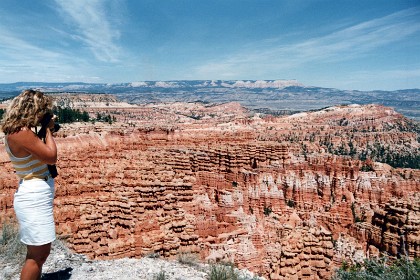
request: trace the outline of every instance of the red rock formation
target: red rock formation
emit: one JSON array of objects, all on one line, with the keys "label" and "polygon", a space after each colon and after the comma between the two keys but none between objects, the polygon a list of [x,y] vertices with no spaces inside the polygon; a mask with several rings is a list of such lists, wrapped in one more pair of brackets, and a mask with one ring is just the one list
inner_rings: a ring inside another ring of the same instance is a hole
[{"label": "red rock formation", "polygon": [[[363,162],[350,155],[345,156],[328,153],[329,144],[323,144],[326,139],[336,146],[353,138],[353,147],[358,151],[377,140],[396,149],[416,149],[415,134],[403,129],[396,131],[397,123],[404,127],[404,119],[388,109],[376,106],[331,108],[322,111],[278,118],[246,117],[246,112],[235,104],[207,107],[195,104],[165,104],[163,105],[120,109],[122,115],[132,118],[132,123],[67,125],[59,132],[57,141],[60,155],[58,166],[60,174],[56,181],[55,213],[58,233],[67,239],[70,248],[91,258],[109,259],[123,257],[138,257],[156,252],[167,257],[174,257],[180,252],[198,253],[203,260],[228,260],[273,279],[325,279],[343,260],[356,261],[367,255],[383,250],[391,254],[405,253],[411,257],[419,257],[419,205],[420,171],[412,169],[395,169],[386,164],[374,162]],[[14,189],[17,183],[5,153],[1,150],[0,204],[1,220],[14,215],[11,209]],[[382,131],[390,128],[399,136],[395,138]],[[362,164],[369,164],[371,171],[361,171]]]},{"label": "red rock formation", "polygon": [[385,208],[377,208],[373,211],[373,215],[370,223],[357,223],[354,228],[354,234],[359,240],[364,241],[365,246],[369,246],[368,251],[378,252],[378,250],[388,252],[392,256],[407,256],[413,259],[420,257],[419,251],[420,243],[419,229],[420,221],[420,193],[415,193],[412,197],[400,198],[391,198],[389,202],[385,204]]}]

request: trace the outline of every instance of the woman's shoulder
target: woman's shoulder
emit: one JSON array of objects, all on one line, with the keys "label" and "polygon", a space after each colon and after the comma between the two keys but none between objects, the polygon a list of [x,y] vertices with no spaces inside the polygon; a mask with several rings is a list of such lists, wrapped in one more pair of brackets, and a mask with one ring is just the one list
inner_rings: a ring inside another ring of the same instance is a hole
[{"label": "woman's shoulder", "polygon": [[22,128],[17,132],[6,135],[6,139],[7,145],[11,153],[14,157],[22,158],[30,155],[31,154],[27,149],[35,143],[36,134],[29,128]]},{"label": "woman's shoulder", "polygon": [[12,141],[22,139],[22,138],[26,139],[36,137],[36,135],[31,129],[27,127],[23,127],[18,131],[14,133],[8,134],[7,137],[8,141]]}]

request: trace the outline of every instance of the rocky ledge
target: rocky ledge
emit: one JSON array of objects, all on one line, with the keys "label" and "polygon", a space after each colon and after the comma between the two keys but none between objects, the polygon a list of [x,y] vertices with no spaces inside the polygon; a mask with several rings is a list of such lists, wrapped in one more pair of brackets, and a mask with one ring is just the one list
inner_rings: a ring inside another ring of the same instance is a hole
[{"label": "rocky ledge", "polygon": [[[88,279],[93,280],[113,280],[117,279],[134,280],[164,279],[169,280],[200,280],[209,279],[209,275],[211,268],[210,264],[199,263],[197,258],[192,256],[180,257],[175,260],[168,260],[160,259],[158,255],[152,254],[146,257],[138,259],[130,258],[125,258],[113,260],[90,260],[83,255],[71,252],[62,241],[58,240],[53,243],[51,254],[44,265],[42,280],[50,280],[54,279],[67,280],[84,280]],[[22,249],[20,255],[6,258],[6,254],[0,254],[0,279],[5,280],[18,280],[24,257]],[[235,268],[234,272],[242,280],[251,280],[266,279],[257,276],[247,270],[239,270]]]}]

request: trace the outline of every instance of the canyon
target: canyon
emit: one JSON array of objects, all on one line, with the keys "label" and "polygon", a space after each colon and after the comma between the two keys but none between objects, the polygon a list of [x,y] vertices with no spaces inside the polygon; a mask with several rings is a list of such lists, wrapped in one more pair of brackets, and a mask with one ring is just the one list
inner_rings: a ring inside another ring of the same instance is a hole
[{"label": "canyon", "polygon": [[[379,105],[345,105],[281,116],[275,116],[252,111],[235,102],[213,104],[196,102],[173,102],[137,105],[120,102],[114,95],[56,94],[52,97],[58,105],[87,111],[92,118],[98,113],[109,114],[116,121],[62,124],[56,135],[59,154],[55,199],[55,214],[57,233],[73,251],[93,259],[140,258],[154,253],[171,260],[181,253],[195,254],[204,262],[228,261],[268,279],[328,279],[343,262],[355,264],[366,258],[386,254],[391,258],[406,256],[412,259],[420,257],[420,168],[408,168],[406,162],[417,162],[420,157],[419,124],[387,107]],[[0,223],[14,218],[13,197],[18,182],[0,138]]]}]

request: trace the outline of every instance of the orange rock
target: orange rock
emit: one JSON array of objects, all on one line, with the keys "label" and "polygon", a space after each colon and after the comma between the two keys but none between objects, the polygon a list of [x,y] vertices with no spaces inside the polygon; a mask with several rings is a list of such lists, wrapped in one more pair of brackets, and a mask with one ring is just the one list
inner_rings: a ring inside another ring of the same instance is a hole
[{"label": "orange rock", "polygon": [[[213,106],[177,103],[107,108],[108,112],[125,122],[63,125],[56,139],[60,156],[57,164],[60,174],[56,181],[55,214],[58,234],[67,237],[69,248],[90,258],[105,259],[125,257],[140,257],[155,252],[166,257],[175,257],[179,251],[197,253],[201,259],[228,260],[272,279],[326,279],[343,260],[355,262],[368,255],[376,255],[381,250],[387,250],[389,254],[406,254],[411,258],[420,257],[419,232],[420,171],[411,169],[394,169],[388,165],[370,161],[362,162],[350,156],[334,155],[328,151],[329,144],[349,150],[349,140],[359,150],[378,141],[398,150],[408,143],[413,150],[418,148],[415,134],[404,129],[398,130],[398,124],[409,127],[408,121],[397,114],[385,113],[384,107],[374,105],[346,107],[340,106],[319,111],[276,118],[248,118],[246,110],[235,103]],[[0,145],[0,223],[13,216],[13,195],[18,182],[2,145]],[[190,117],[193,113],[210,117],[196,120]],[[362,164],[368,164],[374,170],[361,172]],[[90,115],[105,109],[91,106]],[[91,101],[98,105],[105,100],[115,102],[105,98]]]}]

